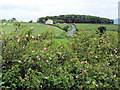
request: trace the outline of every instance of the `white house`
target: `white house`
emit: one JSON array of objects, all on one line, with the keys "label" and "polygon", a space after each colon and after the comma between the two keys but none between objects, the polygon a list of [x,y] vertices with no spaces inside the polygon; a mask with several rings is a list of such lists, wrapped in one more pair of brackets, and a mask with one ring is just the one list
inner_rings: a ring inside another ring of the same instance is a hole
[{"label": "white house", "polygon": [[53,20],[49,19],[45,21],[45,24],[53,24]]}]

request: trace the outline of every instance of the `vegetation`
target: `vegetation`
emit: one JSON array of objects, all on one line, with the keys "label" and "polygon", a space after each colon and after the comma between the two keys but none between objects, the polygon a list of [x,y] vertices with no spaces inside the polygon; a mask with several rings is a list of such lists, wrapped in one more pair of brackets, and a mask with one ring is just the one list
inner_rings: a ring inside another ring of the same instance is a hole
[{"label": "vegetation", "polygon": [[55,22],[54,23],[60,22],[58,23],[64,23],[62,22],[69,23],[92,23],[96,24],[94,23],[101,24],[112,24],[115,22],[111,19],[105,18],[101,18],[96,16],[82,15],[75,15],[71,14],[73,15],[65,15],[53,16],[49,16],[38,18],[37,22],[40,23],[44,23],[47,19],[51,19]]},{"label": "vegetation", "polygon": [[[61,32],[65,33],[64,32],[63,30],[59,31],[59,30],[61,30],[56,27],[37,23],[22,23],[20,28],[16,32],[18,33],[13,33],[14,29],[14,28],[13,24],[8,24],[4,27],[2,29],[2,33],[1,31],[2,37],[2,88],[5,89],[16,89],[20,90],[25,89],[59,89],[57,88],[66,89],[70,89],[74,90],[79,89],[89,89],[93,88],[100,89],[120,89],[120,85],[118,80],[120,80],[119,72],[119,65],[118,60],[120,56],[119,57],[118,48],[118,38],[117,33],[112,33],[112,31],[101,35],[97,34],[95,30],[88,31],[79,29],[78,32],[75,31],[73,36],[66,37],[66,39],[57,39],[55,35],[60,36]],[[10,36],[6,34],[10,33],[4,29],[9,26],[8,25],[12,25],[8,27],[10,27],[12,32],[12,37],[7,37]]]}]

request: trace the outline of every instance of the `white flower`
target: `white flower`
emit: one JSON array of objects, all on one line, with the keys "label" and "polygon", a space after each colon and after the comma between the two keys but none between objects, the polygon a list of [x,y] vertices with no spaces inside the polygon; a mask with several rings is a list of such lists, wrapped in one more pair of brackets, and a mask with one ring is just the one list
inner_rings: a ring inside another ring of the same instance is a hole
[{"label": "white flower", "polygon": [[34,36],[31,37],[34,38]]},{"label": "white flower", "polygon": [[22,62],[20,60],[17,62]]},{"label": "white flower", "polygon": [[95,85],[98,86],[98,84]]},{"label": "white flower", "polygon": [[45,77],[45,79],[48,79],[48,77]]},{"label": "white flower", "polygon": [[98,58],[96,55],[95,58]]},{"label": "white flower", "polygon": [[34,29],[34,27],[31,27],[31,29]]}]

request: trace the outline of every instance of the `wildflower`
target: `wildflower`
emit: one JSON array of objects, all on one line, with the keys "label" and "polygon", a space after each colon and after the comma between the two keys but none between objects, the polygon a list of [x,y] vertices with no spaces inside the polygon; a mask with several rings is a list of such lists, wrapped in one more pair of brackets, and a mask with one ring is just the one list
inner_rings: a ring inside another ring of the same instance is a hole
[{"label": "wildflower", "polygon": [[101,37],[102,39],[104,38],[102,37]]},{"label": "wildflower", "polygon": [[106,43],[105,45],[107,45]]},{"label": "wildflower", "polygon": [[94,57],[97,58],[97,56]]},{"label": "wildflower", "polygon": [[43,50],[42,52],[44,52]]},{"label": "wildflower", "polygon": [[11,43],[8,44],[11,45]]},{"label": "wildflower", "polygon": [[34,38],[34,36],[31,37]]},{"label": "wildflower", "polygon": [[97,65],[96,63],[95,65]]},{"label": "wildflower", "polygon": [[75,48],[74,46],[73,48]]},{"label": "wildflower", "polygon": [[39,54],[40,56],[42,55],[40,54]]},{"label": "wildflower", "polygon": [[75,76],[75,78],[78,78],[78,76]]},{"label": "wildflower", "polygon": [[64,58],[63,55],[62,58]]},{"label": "wildflower", "polygon": [[78,60],[77,56],[76,59],[77,60]]},{"label": "wildflower", "polygon": [[90,50],[90,54],[93,54],[92,50],[91,52]]},{"label": "wildflower", "polygon": [[20,40],[20,36],[18,40],[17,42],[21,41]]},{"label": "wildflower", "polygon": [[48,77],[45,77],[45,79],[48,79]]},{"label": "wildflower", "polygon": [[47,48],[44,48],[44,52],[46,49]]},{"label": "wildflower", "polygon": [[46,59],[44,58],[43,58],[44,60]]},{"label": "wildflower", "polygon": [[61,48],[63,48],[62,46]]},{"label": "wildflower", "polygon": [[32,52],[34,52],[33,50]]},{"label": "wildflower", "polygon": [[78,40],[79,42],[79,39]]},{"label": "wildflower", "polygon": [[2,24],[3,26],[7,24],[5,23]]},{"label": "wildflower", "polygon": [[3,31],[2,33],[1,31],[2,35],[4,35]]},{"label": "wildflower", "polygon": [[42,34],[37,35],[40,37],[41,35]]},{"label": "wildflower", "polygon": [[62,62],[62,60],[59,61]]},{"label": "wildflower", "polygon": [[39,56],[36,56],[37,59]]},{"label": "wildflower", "polygon": [[31,27],[31,29],[34,29],[34,27]]},{"label": "wildflower", "polygon": [[100,47],[100,45],[97,46]]},{"label": "wildflower", "polygon": [[84,62],[87,63],[87,61]]},{"label": "wildflower", "polygon": [[42,85],[39,86],[42,88]]},{"label": "wildflower", "polygon": [[26,41],[28,39],[25,38],[24,40]]},{"label": "wildflower", "polygon": [[72,44],[72,42],[69,43]]},{"label": "wildflower", "polygon": [[22,62],[20,60],[17,62]]},{"label": "wildflower", "polygon": [[48,30],[50,28],[48,25]]},{"label": "wildflower", "polygon": [[25,48],[24,46],[23,48]]},{"label": "wildflower", "polygon": [[41,64],[40,67],[42,67]]},{"label": "wildflower", "polygon": [[83,64],[83,61],[80,63]]},{"label": "wildflower", "polygon": [[102,40],[99,41],[102,42]]},{"label": "wildflower", "polygon": [[26,34],[26,37],[28,37],[28,34]]},{"label": "wildflower", "polygon": [[86,70],[82,70],[85,72],[86,72]]},{"label": "wildflower", "polygon": [[23,79],[23,83],[25,80],[26,79]]},{"label": "wildflower", "polygon": [[59,55],[62,55],[60,54],[62,53],[58,52]]},{"label": "wildflower", "polygon": [[95,85],[98,86],[98,84]]},{"label": "wildflower", "polygon": [[34,60],[31,61],[34,62]]}]

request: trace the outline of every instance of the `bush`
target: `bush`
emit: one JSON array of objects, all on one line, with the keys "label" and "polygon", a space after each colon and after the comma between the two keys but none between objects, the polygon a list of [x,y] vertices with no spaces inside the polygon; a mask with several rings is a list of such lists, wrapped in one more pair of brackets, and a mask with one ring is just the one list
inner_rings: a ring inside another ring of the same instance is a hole
[{"label": "bush", "polygon": [[2,58],[3,56],[2,63],[2,80],[3,78],[2,85],[2,89],[6,88],[25,89],[33,88],[40,89],[51,89],[51,88],[55,89],[59,88],[64,89],[89,89],[93,88],[102,89],[100,88],[109,89],[120,88],[119,82],[118,80],[120,79],[118,70],[119,66],[118,62],[118,58],[117,35],[113,35],[113,33],[105,34],[101,35],[101,37],[100,37],[94,33],[90,34],[86,31],[82,31],[76,32],[65,44],[64,42],[59,44],[53,39],[54,35],[53,35],[51,30],[40,34],[37,36],[32,36],[31,34],[33,29],[25,29],[19,36],[15,36],[10,40],[4,33],[2,36],[3,43],[2,44]]}]

